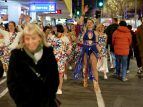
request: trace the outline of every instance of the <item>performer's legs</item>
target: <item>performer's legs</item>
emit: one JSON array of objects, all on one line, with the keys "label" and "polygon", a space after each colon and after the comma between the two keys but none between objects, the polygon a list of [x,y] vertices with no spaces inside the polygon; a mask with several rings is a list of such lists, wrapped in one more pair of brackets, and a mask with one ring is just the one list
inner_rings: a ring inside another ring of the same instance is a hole
[{"label": "performer's legs", "polygon": [[85,52],[83,62],[84,67],[83,65],[83,70],[84,82],[84,87],[87,87],[88,86],[87,81],[88,74],[87,63],[87,56]]},{"label": "performer's legs", "polygon": [[59,89],[62,90],[63,78],[63,74],[59,74],[59,78],[60,82],[59,85]]},{"label": "performer's legs", "polygon": [[65,69],[64,76],[64,80],[67,80],[67,76],[68,66],[68,62],[66,62],[65,65]]},{"label": "performer's legs", "polygon": [[94,84],[95,82],[94,86],[95,84],[95,92],[99,91],[98,90],[98,77],[97,64],[97,60],[96,56],[92,53],[90,56],[92,68],[93,76],[94,76],[96,80],[94,80]]}]

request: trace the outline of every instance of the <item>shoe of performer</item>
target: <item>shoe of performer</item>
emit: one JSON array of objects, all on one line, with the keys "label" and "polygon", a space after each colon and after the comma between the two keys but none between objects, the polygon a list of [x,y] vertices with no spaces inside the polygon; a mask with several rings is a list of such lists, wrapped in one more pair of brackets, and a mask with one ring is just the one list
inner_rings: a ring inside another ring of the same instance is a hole
[{"label": "shoe of performer", "polygon": [[6,77],[7,76],[7,72],[4,72],[3,77]]},{"label": "shoe of performer", "polygon": [[108,79],[107,75],[104,75],[104,79]]},{"label": "shoe of performer", "polygon": [[126,73],[127,73],[128,75],[129,71],[128,69]]},{"label": "shoe of performer", "polygon": [[85,81],[84,82],[83,86],[86,87],[88,86],[87,80]]},{"label": "shoe of performer", "polygon": [[72,66],[71,67],[70,65],[69,70],[72,70]]},{"label": "shoe of performer", "polygon": [[60,89],[59,88],[56,94],[62,94],[62,90]]},{"label": "shoe of performer", "polygon": [[64,80],[67,80],[67,74],[64,74]]}]

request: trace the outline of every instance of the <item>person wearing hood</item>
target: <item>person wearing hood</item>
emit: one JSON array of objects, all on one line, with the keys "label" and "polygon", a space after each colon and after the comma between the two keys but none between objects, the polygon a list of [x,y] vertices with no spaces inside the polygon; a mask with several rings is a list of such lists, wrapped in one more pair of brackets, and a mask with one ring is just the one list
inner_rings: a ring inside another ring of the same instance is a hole
[{"label": "person wearing hood", "polygon": [[122,81],[126,81],[128,80],[126,76],[127,60],[129,53],[129,47],[131,44],[132,40],[132,36],[129,29],[125,26],[127,26],[127,23],[125,21],[121,21],[118,28],[117,29],[113,34],[112,40],[112,44],[114,48],[114,51],[116,59],[116,75],[119,79],[120,73],[120,68],[121,66],[120,65],[122,64],[122,79],[123,77]]}]

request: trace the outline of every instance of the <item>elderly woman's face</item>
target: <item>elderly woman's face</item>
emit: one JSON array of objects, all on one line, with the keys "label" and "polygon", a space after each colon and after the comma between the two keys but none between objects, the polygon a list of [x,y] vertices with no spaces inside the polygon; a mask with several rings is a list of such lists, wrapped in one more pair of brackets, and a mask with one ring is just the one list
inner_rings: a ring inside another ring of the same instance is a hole
[{"label": "elderly woman's face", "polygon": [[33,51],[37,49],[37,48],[40,43],[41,39],[39,35],[37,34],[35,34],[31,36],[27,35],[24,36],[24,40],[25,44],[29,49],[29,50]]}]

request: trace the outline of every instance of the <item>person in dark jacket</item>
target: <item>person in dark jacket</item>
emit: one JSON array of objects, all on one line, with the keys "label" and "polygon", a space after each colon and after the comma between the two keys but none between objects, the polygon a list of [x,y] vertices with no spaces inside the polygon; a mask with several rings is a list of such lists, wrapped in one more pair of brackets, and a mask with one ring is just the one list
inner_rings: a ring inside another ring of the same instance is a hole
[{"label": "person in dark jacket", "polygon": [[137,74],[141,74],[142,70],[141,61],[141,57],[140,57],[138,44],[136,38],[136,34],[134,34],[134,36],[132,38],[133,43],[134,57],[136,57],[136,60],[138,68]]},{"label": "person in dark jacket", "polygon": [[[127,73],[129,73],[129,68],[131,56],[133,55],[132,49],[133,47],[133,42],[131,42],[131,45],[129,47],[129,53],[127,61]],[[132,26],[130,25],[127,26],[127,27],[130,31],[133,39],[134,34],[132,30]]]},{"label": "person in dark jacket", "polygon": [[[138,47],[139,47],[139,52],[141,59],[142,69],[143,67],[143,16],[141,19],[142,24],[137,28],[136,38]],[[143,76],[140,78],[143,79]],[[143,74],[143,71],[141,71],[142,72]]]},{"label": "person in dark jacket", "polygon": [[36,24],[28,24],[24,29],[23,33],[20,38],[20,43],[17,47],[17,49],[14,49],[11,53],[7,78],[7,84],[9,91],[10,95],[15,102],[17,106],[18,107],[57,107],[55,102],[56,94],[58,88],[59,82],[59,74],[55,57],[53,53],[53,48],[47,46],[44,34]]},{"label": "person in dark jacket", "polygon": [[[112,36],[115,30],[117,30],[118,25],[119,27],[118,23],[118,19],[117,18],[113,18],[113,24],[109,25],[106,30],[107,38],[108,36],[107,42],[108,46],[107,44],[110,57],[111,67],[111,68],[115,68],[116,70],[116,60],[114,50],[112,43]],[[113,57],[113,61],[112,63],[112,59]]]}]

